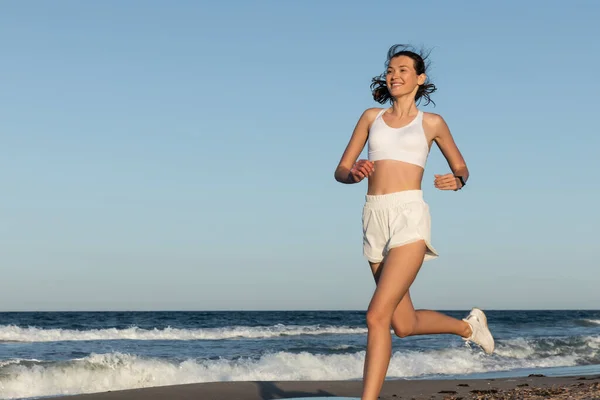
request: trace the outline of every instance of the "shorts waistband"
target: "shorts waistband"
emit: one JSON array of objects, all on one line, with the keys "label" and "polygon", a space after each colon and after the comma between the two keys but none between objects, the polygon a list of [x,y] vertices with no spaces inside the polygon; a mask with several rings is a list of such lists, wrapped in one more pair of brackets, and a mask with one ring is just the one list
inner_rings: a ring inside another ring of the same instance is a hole
[{"label": "shorts waistband", "polygon": [[405,203],[416,201],[424,202],[423,191],[421,190],[407,190],[403,191],[380,195],[365,195],[365,206],[375,208],[395,206]]}]

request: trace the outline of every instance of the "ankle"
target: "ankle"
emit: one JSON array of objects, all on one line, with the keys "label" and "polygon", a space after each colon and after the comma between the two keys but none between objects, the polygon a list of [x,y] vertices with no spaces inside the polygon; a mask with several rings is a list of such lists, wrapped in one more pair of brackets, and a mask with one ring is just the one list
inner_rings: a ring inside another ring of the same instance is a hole
[{"label": "ankle", "polygon": [[464,325],[463,330],[461,335],[463,338],[467,338],[471,336],[473,332],[473,330],[470,324],[464,320],[462,321]]}]

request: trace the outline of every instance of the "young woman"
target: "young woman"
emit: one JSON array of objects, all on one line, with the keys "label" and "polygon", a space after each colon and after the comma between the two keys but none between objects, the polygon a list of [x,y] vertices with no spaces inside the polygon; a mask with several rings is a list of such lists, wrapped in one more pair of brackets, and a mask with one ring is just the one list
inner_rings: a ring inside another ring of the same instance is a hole
[{"label": "young woman", "polygon": [[[461,190],[468,180],[469,171],[444,119],[439,115],[418,110],[417,103],[422,99],[431,102],[430,96],[436,89],[426,75],[425,57],[403,45],[393,45],[388,52],[385,73],[373,79],[371,86],[374,99],[381,104],[391,102],[391,108],[371,108],[364,111],[357,124],[335,172],[335,179],[342,183],[353,184],[368,178],[368,189],[362,215],[363,231],[363,252],[370,265],[376,284],[376,289],[368,307],[366,318],[368,329],[366,357],[364,368],[362,400],[376,400],[384,382],[391,355],[391,326],[398,337],[428,334],[457,334],[467,341],[477,343],[488,355],[494,351],[494,340],[488,328],[485,314],[479,308],[473,308],[468,316],[460,320],[432,310],[415,310],[411,301],[409,290],[423,262],[439,256],[431,243],[429,205],[424,201],[421,186],[425,165],[432,143],[436,143],[447,161],[452,173],[435,175],[434,186],[441,190]],[[368,160],[356,160],[368,141]]]}]

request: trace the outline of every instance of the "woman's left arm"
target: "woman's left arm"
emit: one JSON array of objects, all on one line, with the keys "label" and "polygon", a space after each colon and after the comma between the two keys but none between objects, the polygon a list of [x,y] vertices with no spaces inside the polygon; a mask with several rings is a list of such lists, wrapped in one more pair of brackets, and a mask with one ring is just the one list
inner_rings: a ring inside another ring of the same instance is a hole
[{"label": "woman's left arm", "polygon": [[436,173],[434,183],[435,187],[441,190],[457,190],[462,188],[469,178],[469,171],[465,161],[457,146],[446,122],[440,115],[435,114],[431,114],[430,125],[434,140],[447,161],[452,173],[440,175]]}]

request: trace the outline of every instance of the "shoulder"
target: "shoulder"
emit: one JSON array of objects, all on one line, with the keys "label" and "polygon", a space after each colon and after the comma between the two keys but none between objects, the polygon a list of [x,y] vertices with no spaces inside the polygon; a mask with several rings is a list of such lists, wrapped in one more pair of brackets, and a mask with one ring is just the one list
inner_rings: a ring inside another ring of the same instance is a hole
[{"label": "shoulder", "polygon": [[425,129],[429,136],[436,137],[444,134],[449,131],[447,124],[443,117],[439,114],[427,112],[423,112],[423,125]]},{"label": "shoulder", "polygon": [[382,108],[366,108],[361,115],[356,125],[356,129],[357,129],[366,134],[370,128],[373,122],[381,111],[385,109]]},{"label": "shoulder", "polygon": [[443,117],[439,114],[428,112],[423,112],[423,122],[429,126],[433,128],[435,127],[439,127],[446,124],[446,123]]},{"label": "shoulder", "polygon": [[372,107],[374,108],[367,108],[362,114],[361,118],[365,118],[371,121],[374,120],[379,113],[385,110],[384,108]]},{"label": "shoulder", "polygon": [[360,118],[360,122],[368,126],[370,126],[375,119],[376,119],[378,114],[384,110],[386,109],[382,108],[379,108],[376,107],[372,108],[367,108],[362,114]]}]

